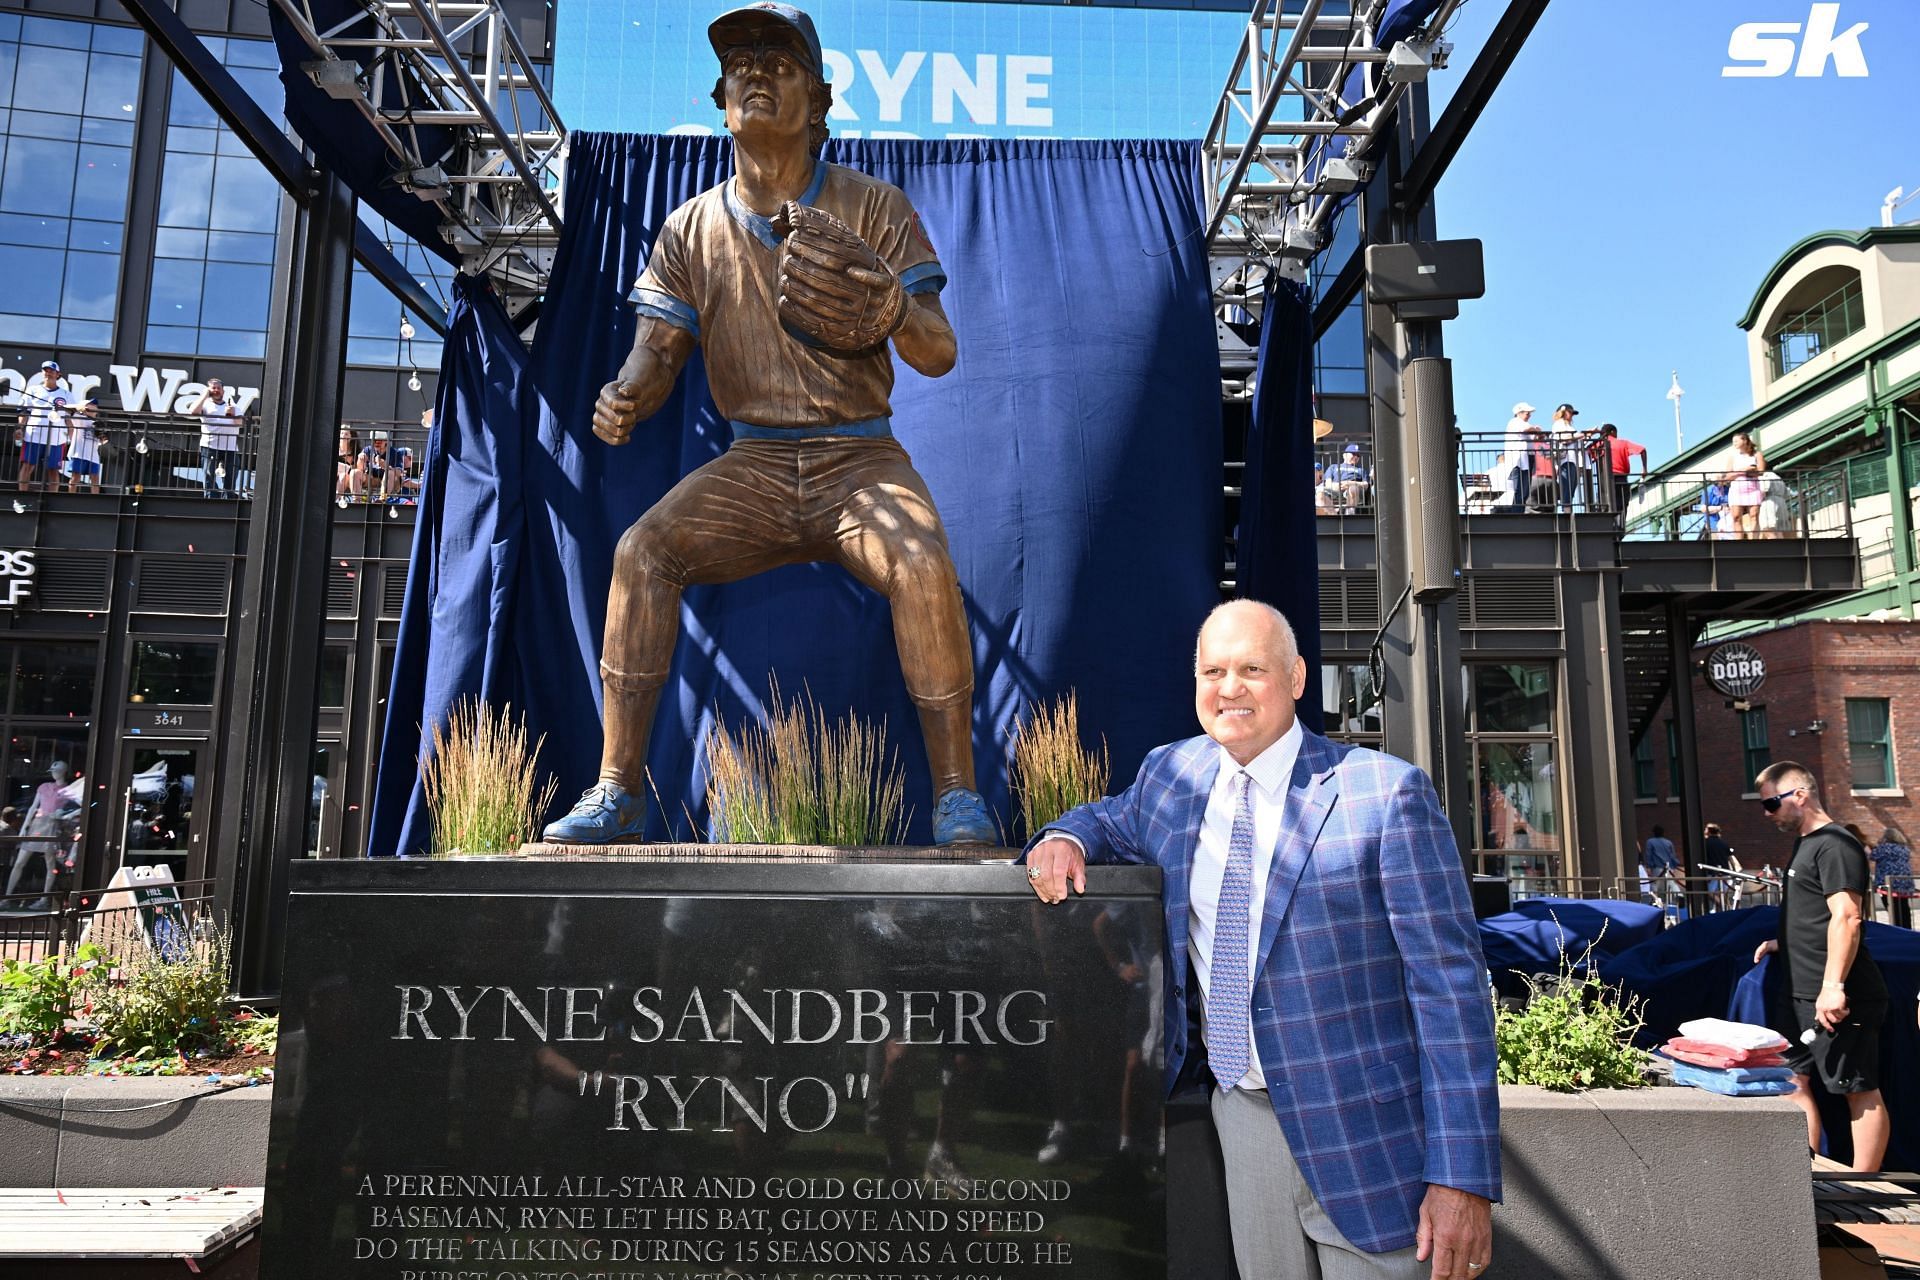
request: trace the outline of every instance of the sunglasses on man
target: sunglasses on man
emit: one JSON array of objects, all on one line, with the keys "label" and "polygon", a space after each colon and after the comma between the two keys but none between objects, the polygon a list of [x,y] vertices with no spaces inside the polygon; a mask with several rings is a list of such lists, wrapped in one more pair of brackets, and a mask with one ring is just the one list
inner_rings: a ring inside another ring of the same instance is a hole
[{"label": "sunglasses on man", "polygon": [[1805,788],[1793,788],[1770,797],[1761,798],[1760,804],[1767,813],[1775,813],[1780,810],[1785,799],[1793,795],[1804,792]]}]

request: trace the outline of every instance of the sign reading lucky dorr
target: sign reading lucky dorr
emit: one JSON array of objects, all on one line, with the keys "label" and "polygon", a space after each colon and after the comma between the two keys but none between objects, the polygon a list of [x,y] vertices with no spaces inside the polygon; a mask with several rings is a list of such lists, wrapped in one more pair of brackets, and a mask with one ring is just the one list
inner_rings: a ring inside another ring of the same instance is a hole
[{"label": "sign reading lucky dorr", "polygon": [[1762,688],[1767,677],[1764,658],[1750,646],[1735,641],[1718,646],[1711,651],[1706,661],[1707,681],[1715,690],[1731,698],[1742,699],[1750,697]]}]

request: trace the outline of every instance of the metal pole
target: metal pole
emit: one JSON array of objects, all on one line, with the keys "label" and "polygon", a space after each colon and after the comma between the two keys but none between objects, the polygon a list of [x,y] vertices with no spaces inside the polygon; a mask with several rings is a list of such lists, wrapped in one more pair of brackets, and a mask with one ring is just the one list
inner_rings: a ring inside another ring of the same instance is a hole
[{"label": "metal pole", "polygon": [[262,433],[235,645],[226,756],[217,784],[220,849],[218,895],[234,933],[234,985],[241,997],[273,995],[279,988],[288,863],[306,852],[324,610],[335,440],[344,380],[346,330],[356,218],[354,198],[339,177],[321,174],[313,200],[291,216],[292,267],[277,303],[286,317],[283,340],[272,352],[267,375],[267,420],[275,428]]},{"label": "metal pole", "polygon": [[[1693,625],[1684,603],[1676,600],[1665,605],[1677,754],[1680,761],[1679,778],[1682,819],[1678,841],[1684,875],[1691,875],[1698,866],[1704,825],[1704,813],[1699,778],[1695,713],[1692,694],[1692,665]],[[1631,874],[1633,869],[1623,867],[1622,874]]]},{"label": "metal pole", "polygon": [[[1383,658],[1386,749],[1422,767],[1432,777],[1470,873],[1473,832],[1470,762],[1465,755],[1465,703],[1461,675],[1463,668],[1457,597],[1418,601],[1405,594],[1411,583],[1414,510],[1409,502],[1376,502],[1377,567],[1383,626]],[[1452,437],[1452,424],[1406,423],[1411,406],[1402,403],[1401,378],[1409,358],[1443,355],[1439,321],[1396,324],[1387,306],[1365,304],[1373,433],[1378,476],[1403,477],[1411,460],[1405,444],[1409,428]],[[1436,237],[1434,210],[1430,198],[1411,208],[1395,203],[1375,217],[1375,201],[1385,202],[1409,157],[1416,154],[1427,129],[1427,95],[1423,84],[1406,97],[1394,145],[1368,193],[1366,238],[1371,242],[1426,240]],[[1457,446],[1447,451],[1457,472]],[[1447,491],[1458,493],[1457,476]]]}]

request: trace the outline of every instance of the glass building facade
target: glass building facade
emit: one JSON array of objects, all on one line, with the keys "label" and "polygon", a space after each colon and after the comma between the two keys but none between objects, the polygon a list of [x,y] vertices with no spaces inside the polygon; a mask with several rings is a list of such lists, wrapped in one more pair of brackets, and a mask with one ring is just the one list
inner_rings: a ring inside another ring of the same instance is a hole
[{"label": "glass building facade", "polygon": [[0,280],[0,341],[105,349],[112,347],[139,109],[144,37],[137,29],[0,12]]}]

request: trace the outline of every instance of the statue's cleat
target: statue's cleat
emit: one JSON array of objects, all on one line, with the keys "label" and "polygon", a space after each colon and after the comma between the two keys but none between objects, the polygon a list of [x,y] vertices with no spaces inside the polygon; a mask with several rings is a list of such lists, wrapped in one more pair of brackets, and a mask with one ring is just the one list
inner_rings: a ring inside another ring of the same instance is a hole
[{"label": "statue's cleat", "polygon": [[617,784],[603,780],[587,790],[566,815],[545,827],[542,839],[548,843],[601,845],[615,843],[627,838],[638,838],[643,835],[646,816],[645,797],[633,795]]},{"label": "statue's cleat", "polygon": [[998,845],[999,837],[983,799],[976,791],[964,788],[953,788],[941,795],[935,806],[933,821],[934,844],[938,846],[965,844]]}]

